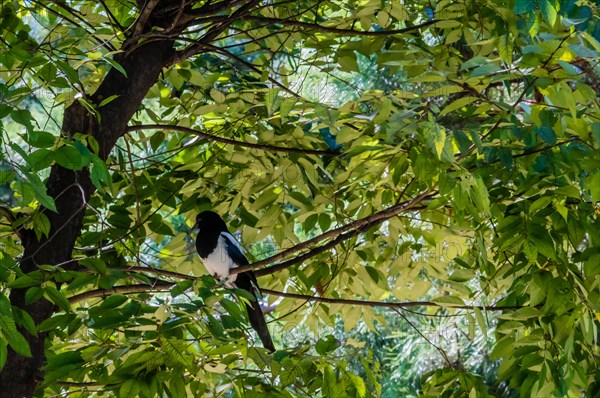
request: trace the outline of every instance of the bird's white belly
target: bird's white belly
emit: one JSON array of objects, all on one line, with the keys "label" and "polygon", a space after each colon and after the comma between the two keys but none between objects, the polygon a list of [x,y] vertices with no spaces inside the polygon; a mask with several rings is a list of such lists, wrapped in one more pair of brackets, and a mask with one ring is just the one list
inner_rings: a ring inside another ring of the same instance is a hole
[{"label": "bird's white belly", "polygon": [[235,265],[230,257],[227,253],[225,246],[225,239],[220,235],[216,248],[205,258],[201,258],[208,272],[219,280],[223,280],[227,279],[228,282],[233,283],[238,275],[236,274],[230,276],[229,271],[230,269],[235,267]]}]

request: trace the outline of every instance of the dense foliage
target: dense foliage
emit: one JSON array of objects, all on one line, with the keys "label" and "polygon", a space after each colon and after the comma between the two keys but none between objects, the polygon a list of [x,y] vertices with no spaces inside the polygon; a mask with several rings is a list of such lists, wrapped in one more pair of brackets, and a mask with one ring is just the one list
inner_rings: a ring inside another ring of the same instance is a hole
[{"label": "dense foliage", "polygon": [[[299,1],[7,1],[1,2],[0,79],[0,215],[0,395],[18,394],[133,397],[240,396],[290,396],[357,397],[419,394],[424,397],[593,396],[600,393],[599,345],[600,303],[600,24],[598,1],[551,0],[406,2],[373,0]],[[209,277],[195,253],[190,228],[197,213],[208,208],[222,214],[249,253],[261,285],[277,350],[273,355],[256,344],[241,303],[246,297]]]}]

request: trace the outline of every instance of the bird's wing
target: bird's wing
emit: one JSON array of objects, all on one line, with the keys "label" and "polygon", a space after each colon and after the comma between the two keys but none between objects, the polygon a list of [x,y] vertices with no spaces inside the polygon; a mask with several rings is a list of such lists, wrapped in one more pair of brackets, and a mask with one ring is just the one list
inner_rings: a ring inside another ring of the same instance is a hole
[{"label": "bird's wing", "polygon": [[250,264],[243,254],[240,246],[236,239],[228,232],[222,232],[221,235],[224,239],[226,244],[225,243],[227,253],[229,256],[237,266],[242,266]]},{"label": "bird's wing", "polygon": [[[236,266],[241,266],[248,265],[249,263],[246,257],[243,255],[241,247],[238,241],[228,232],[222,232],[221,235],[225,241],[226,245],[227,253],[233,261]],[[250,281],[255,295],[262,295],[257,279],[252,270],[250,270],[241,274],[246,274]]]}]

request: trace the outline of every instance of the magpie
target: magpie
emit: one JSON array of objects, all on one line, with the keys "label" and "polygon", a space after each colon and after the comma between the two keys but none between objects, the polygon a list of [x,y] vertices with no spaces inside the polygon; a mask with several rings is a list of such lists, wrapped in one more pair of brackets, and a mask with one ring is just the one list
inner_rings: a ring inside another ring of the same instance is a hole
[{"label": "magpie", "polygon": [[245,304],[251,326],[256,330],[265,348],[274,353],[275,348],[257,297],[260,292],[256,277],[252,270],[236,274],[229,275],[230,269],[249,264],[238,242],[228,230],[224,221],[217,213],[210,211],[204,211],[197,215],[195,225],[191,228],[199,230],[196,240],[196,249],[208,272],[218,280],[224,280],[227,287],[237,287],[250,293],[254,298],[253,302]]}]

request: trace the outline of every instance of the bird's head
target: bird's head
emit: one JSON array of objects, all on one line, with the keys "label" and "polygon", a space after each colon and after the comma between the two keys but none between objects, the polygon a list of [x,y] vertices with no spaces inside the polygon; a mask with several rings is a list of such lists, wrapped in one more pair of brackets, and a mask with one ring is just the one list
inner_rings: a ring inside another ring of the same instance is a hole
[{"label": "bird's head", "polygon": [[212,230],[221,232],[222,231],[227,231],[227,227],[225,223],[221,217],[216,213],[212,211],[203,211],[197,215],[195,224],[191,229],[198,229],[202,231]]}]

